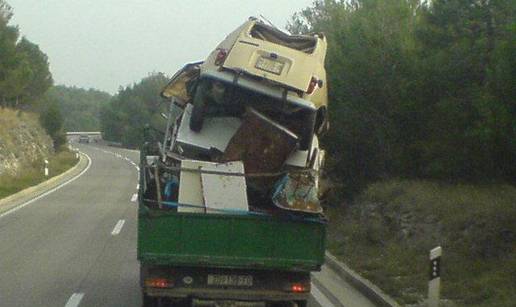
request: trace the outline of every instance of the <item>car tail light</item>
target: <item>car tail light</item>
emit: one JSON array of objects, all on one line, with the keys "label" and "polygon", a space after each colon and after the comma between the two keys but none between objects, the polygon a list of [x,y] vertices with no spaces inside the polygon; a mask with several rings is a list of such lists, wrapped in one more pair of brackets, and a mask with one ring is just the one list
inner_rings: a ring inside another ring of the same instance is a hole
[{"label": "car tail light", "polygon": [[227,56],[227,50],[225,49],[218,49],[218,52],[215,61],[215,65],[219,66],[223,64]]},{"label": "car tail light", "polygon": [[302,293],[310,291],[310,287],[304,284],[300,283],[295,283],[291,285],[291,292],[300,293]]},{"label": "car tail light", "polygon": [[307,92],[307,94],[311,94],[313,93],[315,89],[318,84],[318,79],[316,77],[312,77],[309,84]]},{"label": "car tail light", "polygon": [[149,278],[151,279],[146,279],[145,282],[146,287],[157,288],[167,288],[173,286],[173,282],[164,278]]}]

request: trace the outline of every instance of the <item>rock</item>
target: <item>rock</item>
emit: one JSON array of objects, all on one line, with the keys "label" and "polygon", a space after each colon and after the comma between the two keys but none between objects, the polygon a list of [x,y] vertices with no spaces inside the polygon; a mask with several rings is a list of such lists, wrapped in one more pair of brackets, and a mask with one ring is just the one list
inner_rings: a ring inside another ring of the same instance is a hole
[{"label": "rock", "polygon": [[40,125],[36,114],[21,112],[18,116],[15,110],[5,108],[0,110],[0,175],[7,174],[12,176],[18,174],[24,167],[33,165],[50,156],[53,152],[52,141]]}]

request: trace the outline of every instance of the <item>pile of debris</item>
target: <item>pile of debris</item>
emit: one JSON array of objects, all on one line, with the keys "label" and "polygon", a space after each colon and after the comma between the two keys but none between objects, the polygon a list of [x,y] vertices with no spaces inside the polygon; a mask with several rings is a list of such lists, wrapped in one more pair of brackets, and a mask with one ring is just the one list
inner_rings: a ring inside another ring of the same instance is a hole
[{"label": "pile of debris", "polygon": [[159,144],[159,154],[149,159],[144,170],[153,187],[145,187],[143,198],[156,208],[176,210],[182,212],[223,213],[246,214],[251,213],[298,212],[306,214],[321,214],[322,210],[318,198],[318,178],[324,159],[324,151],[319,148],[318,137],[327,127],[327,91],[325,85],[324,57],[327,43],[321,34],[310,36],[293,36],[286,34],[255,19],[251,19],[226,38],[204,62],[188,64],[174,76],[162,93],[171,103],[164,139]]}]

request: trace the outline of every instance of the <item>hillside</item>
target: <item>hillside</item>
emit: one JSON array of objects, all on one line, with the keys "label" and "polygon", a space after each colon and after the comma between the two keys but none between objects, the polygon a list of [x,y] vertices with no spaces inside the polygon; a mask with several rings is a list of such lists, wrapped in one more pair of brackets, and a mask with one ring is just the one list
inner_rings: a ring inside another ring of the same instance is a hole
[{"label": "hillside", "polygon": [[51,138],[46,133],[39,123],[37,115],[32,113],[27,113],[7,108],[0,108],[0,175],[14,175],[18,173],[25,167],[41,164],[44,159],[50,157],[53,153],[53,147]]},{"label": "hillside", "polygon": [[111,95],[105,92],[93,89],[88,90],[80,88],[58,85],[49,89],[45,98],[50,101],[56,101],[64,120],[63,126],[65,131],[100,131],[99,113],[102,106],[107,104],[111,100]]},{"label": "hillside", "polygon": [[511,306],[516,300],[516,233],[516,187],[506,184],[454,184],[421,180],[390,180],[372,184],[351,203],[327,202],[332,204],[327,210],[330,219],[329,240],[329,249],[367,278],[394,297],[400,304],[415,304],[422,301],[426,295],[428,272],[428,251],[439,245],[443,247],[442,270],[442,296],[460,306]]},{"label": "hillside", "polygon": [[73,166],[77,161],[74,154],[66,149],[66,147],[62,147],[56,152],[53,148],[53,141],[46,133],[39,122],[37,114],[24,112],[6,108],[0,108],[0,199],[28,187],[39,183],[47,179],[44,175],[44,160],[49,159],[49,173],[50,177],[57,175]]}]

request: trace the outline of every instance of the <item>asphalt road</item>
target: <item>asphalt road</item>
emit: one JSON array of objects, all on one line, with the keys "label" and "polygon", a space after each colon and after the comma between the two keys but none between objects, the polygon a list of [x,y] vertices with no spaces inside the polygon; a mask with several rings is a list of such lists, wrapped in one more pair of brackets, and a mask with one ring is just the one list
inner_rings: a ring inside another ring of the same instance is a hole
[{"label": "asphalt road", "polygon": [[[137,178],[136,164],[139,160],[138,152],[109,147],[98,147],[91,145],[78,145],[92,160],[90,167],[82,176],[48,195],[21,209],[0,217],[0,306],[49,306],[53,307],[60,306],[70,307],[83,306],[142,306],[138,281],[139,275],[139,267],[136,257],[136,230],[137,206],[133,196],[136,192]],[[322,292],[315,287],[312,292],[317,299],[311,298],[309,306],[334,306]]]}]

